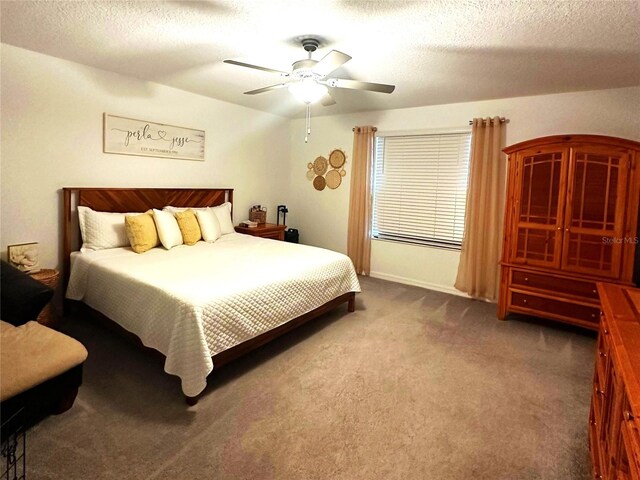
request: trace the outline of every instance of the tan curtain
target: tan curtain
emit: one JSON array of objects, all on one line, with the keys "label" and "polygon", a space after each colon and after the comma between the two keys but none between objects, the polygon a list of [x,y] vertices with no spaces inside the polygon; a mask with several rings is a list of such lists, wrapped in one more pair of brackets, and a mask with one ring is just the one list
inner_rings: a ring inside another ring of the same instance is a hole
[{"label": "tan curtain", "polygon": [[502,138],[502,125],[499,117],[483,119],[477,118],[473,120],[469,183],[467,197],[464,235],[455,288],[467,293],[472,297],[493,301],[497,300],[499,288],[499,266],[503,224],[505,168],[505,155],[501,152]]},{"label": "tan curtain", "polygon": [[374,141],[376,128],[371,126],[354,127],[354,136],[351,175],[351,181],[347,245],[347,254],[351,258],[357,274],[369,275],[370,271],[371,233],[373,163]]}]

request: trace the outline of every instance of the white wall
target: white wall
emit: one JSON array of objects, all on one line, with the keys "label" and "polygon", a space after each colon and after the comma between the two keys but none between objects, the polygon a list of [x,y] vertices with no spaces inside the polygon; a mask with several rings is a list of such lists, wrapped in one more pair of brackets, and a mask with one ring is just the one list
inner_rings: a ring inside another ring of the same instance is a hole
[{"label": "white wall", "polygon": [[[156,84],[134,79],[2,44],[1,48],[2,76],[1,80],[0,251],[4,257],[7,244],[39,241],[42,267],[60,266],[61,188],[65,186],[235,187],[235,222],[244,219],[249,206],[258,202],[269,207],[269,221],[275,221],[275,206],[283,202],[291,208],[286,223],[301,230],[301,242],[345,252],[353,126],[371,124],[384,131],[466,127],[472,117],[501,115],[508,118],[506,144],[545,135],[565,133],[593,133],[640,139],[640,87],[517,98],[333,116],[318,117],[322,107],[315,107],[309,144],[304,144],[304,121],[287,119]],[[103,154],[102,149],[102,112],[207,130],[206,162]],[[459,255],[454,251],[376,241],[372,244],[372,272],[377,276],[452,292]],[[339,189],[316,192],[305,176],[309,162],[339,147],[347,153],[347,175]]]},{"label": "white wall", "polygon": [[[640,140],[640,87],[504,99],[434,106],[312,118],[312,134],[308,144],[304,144],[304,119],[290,122],[291,163],[290,172],[291,189],[288,224],[300,230],[301,242],[346,252],[346,245],[350,173],[350,157],[352,153],[352,128],[357,125],[374,125],[381,131],[395,131],[423,129],[459,128],[467,126],[471,118],[500,115],[509,119],[506,129],[506,145],[541,136],[570,133],[600,134]],[[382,241],[372,241],[372,275],[393,280],[456,293],[453,288],[459,257],[459,252],[420,246],[412,246]],[[343,184],[336,190],[316,191],[306,178],[307,164],[320,155],[327,156],[333,148],[341,148],[347,152],[347,175]]]},{"label": "white wall", "polygon": [[[4,257],[7,244],[36,241],[40,243],[40,262],[43,269],[61,265],[60,239],[61,235],[61,188],[86,186],[127,187],[234,187],[234,221],[247,219],[250,204],[259,203],[268,206],[270,220],[275,221],[276,205],[287,201],[289,142],[287,119],[163,86],[119,75],[3,44],[1,48],[2,77],[1,82],[1,226],[0,248]],[[106,154],[102,153],[102,112],[206,130],[205,162]]]}]

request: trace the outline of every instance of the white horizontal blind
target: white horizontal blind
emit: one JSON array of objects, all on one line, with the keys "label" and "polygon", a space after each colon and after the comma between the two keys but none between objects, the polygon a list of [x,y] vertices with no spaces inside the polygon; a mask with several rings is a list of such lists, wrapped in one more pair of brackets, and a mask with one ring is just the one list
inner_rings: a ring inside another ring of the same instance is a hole
[{"label": "white horizontal blind", "polygon": [[374,168],[374,199],[372,235],[378,238],[459,248],[463,237],[470,150],[471,132],[461,133],[376,137]]}]

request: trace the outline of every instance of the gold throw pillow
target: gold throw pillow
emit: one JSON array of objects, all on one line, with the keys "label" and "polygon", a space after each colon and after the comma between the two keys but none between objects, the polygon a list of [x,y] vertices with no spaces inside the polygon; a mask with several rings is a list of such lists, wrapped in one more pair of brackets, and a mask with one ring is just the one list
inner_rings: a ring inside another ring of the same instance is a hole
[{"label": "gold throw pillow", "polygon": [[183,240],[186,245],[193,245],[203,238],[201,232],[194,210],[189,209],[188,210],[177,212],[174,215],[178,223],[178,225],[182,234]]},{"label": "gold throw pillow", "polygon": [[159,245],[159,238],[151,210],[143,214],[137,215],[129,215],[125,216],[125,226],[128,239],[134,252],[139,253],[145,252]]}]

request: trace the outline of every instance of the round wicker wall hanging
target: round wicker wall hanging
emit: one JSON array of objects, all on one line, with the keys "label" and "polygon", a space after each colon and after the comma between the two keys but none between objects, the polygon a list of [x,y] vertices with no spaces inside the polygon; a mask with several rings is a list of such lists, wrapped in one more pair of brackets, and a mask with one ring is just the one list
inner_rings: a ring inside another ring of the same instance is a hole
[{"label": "round wicker wall hanging", "polygon": [[342,178],[346,175],[346,171],[344,167],[346,163],[346,154],[340,149],[335,149],[330,152],[328,159],[323,156],[318,156],[314,161],[307,164],[308,170],[306,174],[307,179],[313,182],[313,186],[316,190],[321,191],[327,187],[330,189],[336,189],[342,184]]},{"label": "round wicker wall hanging", "polygon": [[326,173],[328,166],[328,162],[326,158],[322,156],[320,156],[315,159],[313,166],[313,169],[316,175],[322,176]]},{"label": "round wicker wall hanging", "polygon": [[325,177],[326,182],[326,186],[331,189],[335,189],[339,187],[341,183],[342,179],[341,174],[335,169],[328,172]]},{"label": "round wicker wall hanging", "polygon": [[316,190],[321,191],[325,188],[326,184],[325,178],[322,176],[316,176],[313,181],[313,185]]},{"label": "round wicker wall hanging", "polygon": [[329,163],[334,169],[338,169],[342,167],[346,161],[346,157],[343,151],[339,149],[334,149],[329,156]]}]

